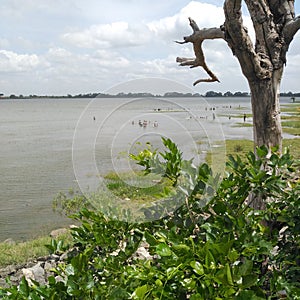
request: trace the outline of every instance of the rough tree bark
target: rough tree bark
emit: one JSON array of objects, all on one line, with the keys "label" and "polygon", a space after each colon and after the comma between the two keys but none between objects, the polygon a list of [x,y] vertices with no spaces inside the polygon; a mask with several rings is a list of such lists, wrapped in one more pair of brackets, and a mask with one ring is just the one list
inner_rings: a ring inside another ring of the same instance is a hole
[{"label": "rough tree bark", "polygon": [[295,17],[294,6],[294,0],[245,0],[250,15],[252,20],[256,36],[255,45],[252,43],[247,30],[243,25],[242,12],[241,8],[242,0],[224,0],[225,23],[219,28],[199,29],[195,21],[190,18],[190,25],[193,30],[193,34],[184,38],[184,41],[179,43],[193,43],[194,50],[196,58],[177,58],[177,62],[182,66],[203,67],[210,77],[209,79],[201,79],[194,82],[194,85],[203,81],[208,82],[219,81],[216,75],[207,67],[202,49],[203,40],[220,38],[225,40],[240,63],[241,69],[248,82],[251,93],[251,100],[253,115],[253,126],[254,142],[255,146],[260,146],[264,145],[270,148],[274,146],[278,146],[281,152],[282,138],[282,133],[280,117],[279,94],[280,84],[284,67],[286,63],[286,55],[290,44],[300,27],[300,17]]}]

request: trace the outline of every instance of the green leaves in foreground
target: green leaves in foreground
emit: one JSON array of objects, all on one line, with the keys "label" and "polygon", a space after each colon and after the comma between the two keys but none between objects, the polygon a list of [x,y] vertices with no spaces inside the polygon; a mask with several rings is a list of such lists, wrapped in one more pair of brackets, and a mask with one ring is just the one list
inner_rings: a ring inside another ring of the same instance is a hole
[{"label": "green leaves in foreground", "polygon": [[[57,268],[56,274],[60,275],[61,281],[56,281],[54,277],[50,277],[47,286],[40,286],[37,282],[30,286],[24,278],[19,286],[0,290],[0,298],[5,299],[143,299],[189,299],[193,300],[222,299],[279,299],[283,294],[288,299],[300,299],[300,205],[299,164],[293,161],[288,152],[281,156],[273,152],[269,158],[264,148],[257,149],[257,157],[252,153],[248,154],[246,160],[231,156],[227,162],[228,174],[217,187],[210,169],[206,164],[196,167],[189,162],[182,160],[180,152],[170,141],[164,140],[169,149],[157,160],[158,153],[151,154],[147,153],[132,158],[142,161],[147,172],[162,170],[172,178],[176,191],[175,197],[183,197],[186,201],[172,213],[157,221],[140,224],[134,224],[107,217],[100,213],[83,208],[74,218],[82,224],[72,230],[75,247],[66,262]],[[265,210],[255,210],[249,203],[249,195],[259,195],[264,202]],[[140,258],[135,254],[139,246],[142,252],[147,253],[148,258]],[[51,242],[51,250],[58,250],[60,243]],[[206,203],[203,198],[210,196],[210,202]]]},{"label": "green leaves in foreground", "polygon": [[136,163],[144,168],[145,174],[153,173],[157,174],[161,174],[161,176],[166,177],[172,181],[174,186],[176,186],[178,178],[180,175],[181,170],[181,166],[183,162],[182,156],[182,152],[178,148],[176,144],[169,139],[162,138],[163,143],[166,149],[164,152],[157,153],[157,150],[152,150],[150,144],[146,144],[148,145],[147,149],[142,150],[136,155],[130,153],[130,158],[136,161]]}]

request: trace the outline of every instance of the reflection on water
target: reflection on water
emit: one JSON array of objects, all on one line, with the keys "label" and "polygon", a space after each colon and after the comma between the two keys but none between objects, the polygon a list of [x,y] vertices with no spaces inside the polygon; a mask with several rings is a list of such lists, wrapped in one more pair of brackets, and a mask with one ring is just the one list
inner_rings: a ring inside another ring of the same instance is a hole
[{"label": "reflection on water", "polygon": [[[207,102],[200,98],[186,98],[184,99],[142,99],[138,100],[126,99],[97,99],[90,103],[90,99],[46,99],[24,100],[0,100],[0,130],[1,146],[0,163],[1,173],[0,190],[0,241],[10,238],[23,240],[48,231],[69,221],[52,212],[52,198],[61,191],[76,190],[91,183],[88,178],[96,178],[97,173],[104,173],[114,168],[126,168],[126,163],[118,158],[123,150],[128,154],[134,147],[135,142],[144,142],[148,139],[158,144],[161,136],[170,137],[178,143],[183,152],[193,156],[197,153],[197,141],[203,140],[202,147],[211,147],[213,140],[224,138],[252,138],[252,129],[248,127],[231,127],[237,122],[243,122],[241,116],[245,113],[250,113],[250,98],[231,99],[223,98],[211,98]],[[139,119],[150,121],[145,128],[138,125]],[[73,170],[72,155],[75,161]],[[152,126],[156,121],[159,126]],[[199,160],[204,158],[200,155]]]}]

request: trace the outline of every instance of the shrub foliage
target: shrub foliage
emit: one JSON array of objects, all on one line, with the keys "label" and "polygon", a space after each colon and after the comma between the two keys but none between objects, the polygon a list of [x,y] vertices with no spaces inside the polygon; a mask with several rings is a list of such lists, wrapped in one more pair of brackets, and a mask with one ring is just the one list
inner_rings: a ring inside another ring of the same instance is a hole
[{"label": "shrub foliage", "polygon": [[[172,197],[182,200],[183,204],[156,221],[140,223],[125,222],[90,209],[85,208],[71,217],[81,222],[81,226],[72,229],[74,246],[66,262],[60,265],[55,271],[60,277],[60,281],[51,276],[47,285],[43,287],[37,283],[29,284],[24,278],[18,287],[13,286],[0,290],[0,298],[7,299],[165,299],[277,299],[284,297],[291,299],[300,299],[300,208],[299,163],[293,160],[288,151],[282,155],[278,155],[275,151],[269,156],[265,147],[258,148],[256,154],[249,152],[246,159],[230,156],[227,165],[227,173],[221,181],[219,175],[213,175],[207,163],[196,167],[191,161],[183,160],[181,153],[173,142],[165,139],[163,142],[167,149],[165,153],[152,152],[149,148],[139,155],[132,156],[148,173],[165,170],[163,175],[173,181],[176,192],[172,191]],[[250,195],[258,195],[265,200],[265,210],[256,210],[252,208]],[[135,256],[137,250],[142,245],[148,249],[149,256],[146,260]]]}]

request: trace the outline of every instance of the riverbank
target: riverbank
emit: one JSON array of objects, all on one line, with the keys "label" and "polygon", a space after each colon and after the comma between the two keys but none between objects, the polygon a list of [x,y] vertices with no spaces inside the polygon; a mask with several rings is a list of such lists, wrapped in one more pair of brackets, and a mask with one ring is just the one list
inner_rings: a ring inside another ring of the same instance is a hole
[{"label": "riverbank", "polygon": [[34,280],[43,285],[47,282],[49,276],[58,276],[52,271],[60,263],[66,259],[68,253],[64,251],[72,248],[73,240],[69,228],[60,228],[50,232],[49,236],[43,236],[36,239],[20,243],[17,243],[10,239],[0,244],[0,287],[7,287],[6,279],[9,277],[10,282],[14,285],[18,285],[24,275],[27,280]]},{"label": "riverbank", "polygon": [[[12,239],[8,239],[0,244],[0,268],[5,266],[14,264],[16,265],[23,264],[30,259],[44,256],[49,254],[49,249],[44,245],[52,243],[51,240],[54,236],[53,231],[48,235],[44,235],[40,237],[23,242],[17,242]],[[155,201],[157,199],[157,195],[163,190],[163,185],[159,184],[147,189],[147,194],[143,188],[142,192],[135,189],[120,180],[120,178],[113,173],[108,173],[107,178],[108,188],[115,194],[125,200],[126,205],[130,208],[131,203],[135,206],[143,204],[143,202]],[[250,140],[227,140],[225,145],[227,156],[230,154],[245,157],[246,153],[253,150],[253,142]],[[283,147],[288,147],[291,153],[295,159],[300,159],[300,139],[294,138],[296,139],[287,139],[283,140]],[[224,155],[224,149],[217,147],[212,150],[214,153],[214,159],[218,160],[218,155]],[[71,240],[70,234],[66,234],[59,237],[66,242],[70,242]],[[208,163],[211,158],[211,154],[207,154],[207,159]]]},{"label": "riverbank", "polygon": [[12,239],[8,239],[5,241],[0,243],[0,268],[3,268],[9,265],[13,265],[18,266],[26,264],[28,261],[49,255],[50,253],[49,248],[45,245],[51,245],[52,239],[58,239],[62,240],[64,244],[70,244],[72,240],[70,232],[67,228],[62,228],[51,231],[48,235],[44,235],[27,241],[21,242],[17,242]]}]

